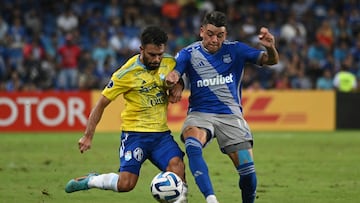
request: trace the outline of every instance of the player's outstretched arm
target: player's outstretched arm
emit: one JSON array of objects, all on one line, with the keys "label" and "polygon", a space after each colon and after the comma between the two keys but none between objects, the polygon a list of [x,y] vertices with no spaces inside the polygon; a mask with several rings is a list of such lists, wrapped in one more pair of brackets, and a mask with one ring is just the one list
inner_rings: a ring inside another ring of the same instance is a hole
[{"label": "player's outstretched arm", "polygon": [[92,110],[90,114],[87,122],[85,131],[84,136],[82,136],[78,142],[80,152],[82,153],[91,148],[91,145],[92,139],[94,135],[96,127],[101,118],[105,108],[106,108],[111,101],[104,96],[102,95],[95,106]]},{"label": "player's outstretched arm", "polygon": [[273,35],[269,32],[267,28],[263,27],[260,29],[260,33],[258,36],[261,44],[266,48],[267,52],[264,54],[263,55],[261,61],[262,64],[271,65],[277,64],[279,60],[279,55],[276,49],[275,43],[275,39]]}]

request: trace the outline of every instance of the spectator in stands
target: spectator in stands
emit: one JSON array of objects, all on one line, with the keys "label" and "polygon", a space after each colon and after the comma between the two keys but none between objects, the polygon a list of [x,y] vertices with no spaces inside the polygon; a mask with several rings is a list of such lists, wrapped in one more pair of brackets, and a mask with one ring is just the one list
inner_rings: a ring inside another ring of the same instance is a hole
[{"label": "spectator in stands", "polygon": [[310,78],[306,75],[304,70],[302,69],[298,69],[295,77],[291,79],[291,88],[294,89],[312,89],[312,83]]},{"label": "spectator in stands", "polygon": [[0,42],[4,42],[3,41],[5,38],[7,34],[9,27],[8,23],[4,20],[4,19],[0,14]]},{"label": "spectator in stands", "polygon": [[11,73],[10,78],[6,83],[5,86],[5,90],[8,92],[12,92],[21,91],[23,87],[23,83],[20,77],[18,72],[15,70],[14,69]]},{"label": "spectator in stands", "polygon": [[166,18],[166,20],[168,20],[171,25],[175,25],[176,26],[178,22],[179,18],[181,14],[181,9],[182,9],[180,4],[179,4],[177,0],[166,0],[162,6],[161,8],[161,12],[162,16]]},{"label": "spectator in stands", "polygon": [[41,61],[41,67],[39,77],[40,75],[38,84],[39,86],[39,88],[37,89],[44,90],[48,90],[53,89],[55,88],[56,74],[56,66],[55,57],[52,56],[48,54],[45,54],[45,59]]},{"label": "spectator in stands", "polygon": [[29,42],[24,45],[23,49],[23,53],[24,61],[23,59],[25,73],[23,78],[27,85],[33,84],[39,87],[41,71],[41,63],[45,58],[45,52],[43,47],[40,42],[40,40],[38,36],[35,37]]},{"label": "spectator in stands", "polygon": [[84,69],[83,71],[79,73],[78,88],[81,90],[90,90],[96,88],[98,83],[98,79],[96,76],[96,64],[94,63],[89,63]]},{"label": "spectator in stands", "polygon": [[75,90],[78,86],[78,64],[81,52],[81,48],[76,44],[74,42],[75,39],[71,33],[67,33],[65,41],[66,40],[65,44],[58,49],[59,63],[60,61],[59,68],[59,72],[57,80],[57,88],[61,90]]},{"label": "spectator in stands", "polygon": [[115,51],[110,47],[108,41],[104,32],[101,32],[99,38],[100,38],[98,43],[93,49],[91,55],[92,55],[92,59],[96,62],[97,66],[96,67],[96,71],[102,74],[102,73],[104,70],[104,65],[105,61],[109,56],[111,64],[113,64],[117,61],[115,61],[116,55]]},{"label": "spectator in stands", "polygon": [[316,89],[321,90],[332,90],[333,88],[333,84],[332,73],[330,69],[324,69],[323,72],[322,76],[317,79],[316,84]]},{"label": "spectator in stands", "polygon": [[281,72],[283,73],[277,74],[275,76],[275,88],[279,90],[284,90],[291,89],[291,86],[288,75],[285,72]]},{"label": "spectator in stands", "polygon": [[[265,22],[277,39],[279,52],[283,54],[284,61],[291,61],[294,54],[298,55],[299,59],[306,69],[306,75],[310,76],[315,89],[317,79],[322,76],[324,68],[330,69],[334,75],[340,68],[344,54],[340,47],[340,42],[345,41],[349,44],[345,60],[352,73],[360,75],[360,11],[358,1],[299,0],[274,2],[262,0],[245,1],[231,0],[218,2],[207,0],[203,1],[191,0],[175,2],[177,12],[168,14],[160,12],[166,0],[154,0],[138,1],[132,0],[122,1],[118,0],[100,1],[81,0],[79,1],[60,1],[43,4],[36,1],[6,1],[0,10],[0,68],[2,84],[9,80],[13,70],[18,72],[20,79],[24,82],[24,66],[22,52],[26,42],[34,38],[38,32],[47,55],[56,57],[58,47],[63,43],[61,39],[66,35],[65,30],[74,30],[80,33],[78,43],[82,51],[86,50],[92,52],[99,38],[99,30],[107,32],[108,39],[116,33],[115,28],[120,29],[127,43],[121,55],[114,45],[110,47],[117,53],[117,61],[121,63],[138,50],[139,41],[136,37],[144,24],[158,24],[168,30],[169,42],[169,53],[175,53],[184,43],[184,35],[191,40],[198,37],[198,33],[194,32],[194,28],[200,27],[200,20],[204,13],[218,9],[225,11],[229,19],[229,27],[228,38],[254,44],[252,35],[246,35],[240,28],[246,24],[247,16],[251,16],[254,20],[245,27],[245,31],[251,32],[251,26],[260,27]],[[331,49],[327,49],[322,45],[317,44],[316,31],[323,21],[328,21],[331,29],[323,33],[333,33],[330,38],[323,34],[318,36],[326,45],[329,38],[332,43]],[[60,62],[46,57],[46,59],[41,59],[47,67],[60,66]],[[294,75],[295,69],[285,67],[284,72],[291,79]],[[270,83],[275,83],[275,78],[270,81],[265,77],[259,77],[261,84]],[[169,24],[167,20],[162,20],[174,14],[177,23]],[[266,89],[275,88],[275,86],[264,85]],[[350,54],[354,60],[347,59]]]},{"label": "spectator in stands", "polygon": [[320,25],[316,31],[316,39],[322,46],[328,50],[330,50],[333,46],[335,41],[334,39],[334,35],[333,30],[328,20],[323,20]]},{"label": "spectator in stands", "polygon": [[357,86],[357,80],[354,74],[349,71],[349,67],[343,64],[340,71],[336,73],[333,80],[333,84],[336,89],[340,92],[353,92],[356,90]]},{"label": "spectator in stands", "polygon": [[42,28],[42,24],[41,19],[39,13],[39,11],[34,8],[29,8],[31,9],[24,14],[24,18],[25,26],[29,34],[30,33],[32,35],[38,34],[41,32]]},{"label": "spectator in stands", "polygon": [[104,16],[109,20],[115,19],[117,18],[121,18],[123,14],[122,6],[121,5],[119,1],[120,0],[110,0],[110,2],[109,3],[105,5],[104,12]]},{"label": "spectator in stands", "polygon": [[306,43],[307,30],[306,30],[305,26],[292,15],[290,15],[286,21],[286,23],[281,26],[280,31],[280,38],[285,40],[287,43],[288,44],[293,43],[295,42],[297,44],[302,45]]},{"label": "spectator in stands", "polygon": [[79,21],[78,16],[76,16],[69,5],[67,5],[64,11],[59,14],[61,15],[58,16],[56,21],[58,29],[62,32],[60,33],[68,33],[73,31],[77,29],[79,25]]}]

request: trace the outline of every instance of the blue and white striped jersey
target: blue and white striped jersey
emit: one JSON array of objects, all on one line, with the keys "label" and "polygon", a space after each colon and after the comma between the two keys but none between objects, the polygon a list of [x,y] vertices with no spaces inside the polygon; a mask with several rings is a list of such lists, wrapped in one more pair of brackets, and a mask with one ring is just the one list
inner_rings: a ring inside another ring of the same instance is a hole
[{"label": "blue and white striped jersey", "polygon": [[231,42],[226,40],[219,51],[213,54],[206,52],[200,41],[198,41],[182,49],[175,57],[177,62],[175,69],[181,74],[186,74],[190,82],[191,94],[189,98],[189,112],[195,111],[200,112],[220,114],[242,114],[241,99],[241,81],[245,63],[250,63],[257,64],[263,50],[259,50],[237,41]]}]

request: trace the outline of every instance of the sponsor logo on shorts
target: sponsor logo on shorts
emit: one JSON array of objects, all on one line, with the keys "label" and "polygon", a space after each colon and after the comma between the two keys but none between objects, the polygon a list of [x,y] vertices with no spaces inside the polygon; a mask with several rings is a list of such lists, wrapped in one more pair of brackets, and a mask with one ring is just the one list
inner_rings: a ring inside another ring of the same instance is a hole
[{"label": "sponsor logo on shorts", "polygon": [[125,160],[128,161],[132,159],[132,155],[131,151],[127,151],[125,154]]}]

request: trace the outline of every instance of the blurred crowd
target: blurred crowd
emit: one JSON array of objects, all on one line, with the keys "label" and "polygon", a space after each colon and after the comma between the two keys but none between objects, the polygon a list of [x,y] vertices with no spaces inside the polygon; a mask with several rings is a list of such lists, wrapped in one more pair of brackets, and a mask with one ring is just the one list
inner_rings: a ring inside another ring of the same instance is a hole
[{"label": "blurred crowd", "polygon": [[325,0],[281,0],[277,1],[263,0],[107,0],[100,1],[90,0],[61,0],[57,1],[41,0],[2,0],[0,10],[0,91],[82,90],[101,89],[106,85],[113,71],[132,55],[138,52],[140,44],[139,34],[144,27],[151,24],[161,25],[169,34],[168,53],[175,55],[178,50],[199,39],[198,34],[202,16],[209,11],[216,10],[226,12],[229,22],[227,39],[241,41],[255,47],[260,47],[256,36],[261,26],[268,27],[275,37],[278,50],[280,54],[280,63],[268,68],[261,68],[249,65],[245,67],[245,73],[243,77],[243,87],[250,90],[273,89],[335,89],[338,82],[334,82],[337,74],[344,72],[355,79],[356,86],[349,91],[359,91],[360,75],[360,2],[356,0],[343,0],[339,1]]}]

